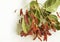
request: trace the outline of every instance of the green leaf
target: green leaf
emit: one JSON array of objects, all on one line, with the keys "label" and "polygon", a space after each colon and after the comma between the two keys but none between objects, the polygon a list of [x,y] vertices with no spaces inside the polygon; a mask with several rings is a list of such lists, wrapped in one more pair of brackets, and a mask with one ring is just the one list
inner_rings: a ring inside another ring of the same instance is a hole
[{"label": "green leaf", "polygon": [[49,15],[49,17],[48,15],[49,19],[54,21],[57,22],[58,20],[56,15]]},{"label": "green leaf", "polygon": [[42,9],[42,12],[44,16],[47,16],[51,14],[51,12],[47,11],[44,9]]},{"label": "green leaf", "polygon": [[38,20],[39,23],[40,21],[40,15],[39,11],[36,10],[35,15]]},{"label": "green leaf", "polygon": [[35,15],[38,19],[40,19],[40,15],[39,11],[36,10]]},{"label": "green leaf", "polygon": [[30,4],[31,7],[35,6],[34,5],[38,6],[38,3],[35,1],[31,1]]},{"label": "green leaf", "polygon": [[30,1],[30,8],[35,9],[39,11],[40,8],[37,2],[36,1],[32,1],[31,3]]},{"label": "green leaf", "polygon": [[60,30],[60,24],[56,24],[55,26],[57,30]]},{"label": "green leaf", "polygon": [[24,18],[22,20],[22,28],[25,34],[26,33],[28,32],[27,27],[25,23]]},{"label": "green leaf", "polygon": [[44,7],[46,8],[50,6],[55,4],[56,0],[47,0],[44,5],[46,5]]},{"label": "green leaf", "polygon": [[60,4],[60,0],[47,0],[44,5],[45,9],[50,12],[52,12],[56,11],[57,8]]}]

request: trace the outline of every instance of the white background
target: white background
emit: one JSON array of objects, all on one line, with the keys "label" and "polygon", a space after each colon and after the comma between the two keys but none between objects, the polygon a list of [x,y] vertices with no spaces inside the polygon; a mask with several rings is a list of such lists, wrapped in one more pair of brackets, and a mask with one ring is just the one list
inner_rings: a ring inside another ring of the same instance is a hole
[{"label": "white background", "polygon": [[[15,29],[16,31],[16,24],[18,21],[18,14],[14,13],[15,8],[16,9],[19,9],[23,7],[28,3],[31,1],[27,0],[23,0],[25,1],[21,0],[0,0],[0,42],[40,42],[40,40],[36,39],[35,41],[31,40],[33,39],[29,37],[29,36],[25,38],[23,37],[19,37],[21,36],[17,35]],[[46,42],[60,42],[60,31],[56,31],[58,32],[52,34],[52,36],[48,37],[48,41]],[[44,3],[43,1],[45,0],[40,1],[42,0],[38,1]],[[59,9],[58,10],[59,12]]]}]

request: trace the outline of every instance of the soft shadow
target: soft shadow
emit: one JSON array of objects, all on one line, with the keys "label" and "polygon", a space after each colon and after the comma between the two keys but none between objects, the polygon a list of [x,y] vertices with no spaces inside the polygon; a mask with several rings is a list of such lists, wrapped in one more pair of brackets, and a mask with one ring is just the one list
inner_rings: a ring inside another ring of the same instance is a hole
[{"label": "soft shadow", "polygon": [[20,33],[22,30],[21,23],[18,23],[17,25],[16,32],[19,36],[20,34]]}]

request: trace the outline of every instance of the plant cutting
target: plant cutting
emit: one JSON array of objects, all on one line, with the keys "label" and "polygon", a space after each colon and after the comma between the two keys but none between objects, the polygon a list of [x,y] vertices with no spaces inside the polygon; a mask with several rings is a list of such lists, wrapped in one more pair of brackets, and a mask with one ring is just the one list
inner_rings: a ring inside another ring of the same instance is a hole
[{"label": "plant cutting", "polygon": [[[39,4],[37,0],[35,1],[32,0],[29,4],[30,5],[30,9],[28,10],[27,8],[25,14],[24,14],[22,9],[20,9],[20,13],[21,19],[19,21],[20,25],[21,23],[22,31],[21,30],[20,35],[25,37],[29,35],[33,35],[32,36],[34,35],[33,41],[34,40],[37,38],[41,40],[42,41],[41,37],[43,36],[43,40],[46,41],[47,41],[47,36],[51,36],[52,35],[49,30],[51,30],[55,32],[57,31],[55,30],[60,30],[60,22],[58,20],[57,16],[52,14],[52,12],[56,11],[57,8],[60,4],[60,0],[47,0],[42,7],[41,9],[39,5],[40,5],[40,2]],[[58,13],[57,12],[57,14],[58,14]]]}]

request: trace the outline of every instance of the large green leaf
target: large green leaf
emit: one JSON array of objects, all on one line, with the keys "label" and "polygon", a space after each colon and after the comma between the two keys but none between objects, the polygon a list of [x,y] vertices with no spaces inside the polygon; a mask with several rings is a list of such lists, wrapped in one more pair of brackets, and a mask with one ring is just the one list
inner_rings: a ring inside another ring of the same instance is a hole
[{"label": "large green leaf", "polygon": [[57,8],[60,4],[60,0],[47,0],[44,5],[45,9],[50,12],[52,12],[56,11]]},{"label": "large green leaf", "polygon": [[57,24],[58,20],[56,15],[49,15],[49,17],[48,15],[49,19],[55,21]]},{"label": "large green leaf", "polygon": [[46,8],[50,6],[55,4],[56,2],[56,0],[47,0],[44,5],[46,5],[44,7]]},{"label": "large green leaf", "polygon": [[24,20],[24,17],[22,20],[22,28],[25,34],[26,33],[28,32],[26,24]]}]

